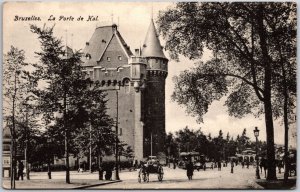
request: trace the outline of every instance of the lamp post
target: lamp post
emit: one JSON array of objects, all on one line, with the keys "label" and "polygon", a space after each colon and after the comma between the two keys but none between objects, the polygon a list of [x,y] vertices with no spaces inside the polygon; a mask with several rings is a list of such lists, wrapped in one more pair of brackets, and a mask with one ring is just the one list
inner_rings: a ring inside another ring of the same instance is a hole
[{"label": "lamp post", "polygon": [[256,138],[256,179],[260,179],[259,171],[259,167],[258,162],[259,164],[258,159],[258,142],[259,130],[256,126],[254,130],[254,135]]},{"label": "lamp post", "polygon": [[115,137],[116,141],[115,146],[116,144],[115,148],[116,146],[115,153],[116,153],[115,156],[115,178],[116,180],[120,180],[119,175],[119,168],[118,155],[119,151],[118,148],[119,148],[118,144],[119,146],[118,141],[118,121],[119,123],[118,118],[119,118],[118,115],[118,90],[116,90],[116,106],[117,104],[116,111],[116,132]]}]

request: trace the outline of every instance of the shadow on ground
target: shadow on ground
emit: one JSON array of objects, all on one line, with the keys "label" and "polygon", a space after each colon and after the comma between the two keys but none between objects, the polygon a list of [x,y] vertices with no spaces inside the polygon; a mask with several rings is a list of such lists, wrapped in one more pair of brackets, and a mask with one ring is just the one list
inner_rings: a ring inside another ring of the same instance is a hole
[{"label": "shadow on ground", "polygon": [[279,189],[277,190],[284,189],[295,189],[296,187],[296,179],[289,179],[285,184],[283,180],[284,179],[279,179],[281,180],[271,181],[261,180],[257,181],[257,185],[258,184],[264,188],[265,189]]}]

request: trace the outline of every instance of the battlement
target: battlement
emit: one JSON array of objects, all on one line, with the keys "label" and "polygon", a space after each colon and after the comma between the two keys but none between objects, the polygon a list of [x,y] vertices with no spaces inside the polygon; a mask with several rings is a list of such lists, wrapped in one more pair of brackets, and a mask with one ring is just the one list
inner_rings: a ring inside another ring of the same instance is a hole
[{"label": "battlement", "polygon": [[93,67],[94,73],[94,78],[92,78],[96,81],[97,80],[101,81],[103,80],[105,81],[113,79],[117,81],[123,81],[124,78],[129,78],[130,80],[130,66],[128,65],[124,66],[122,66],[115,68],[106,68],[99,66]]},{"label": "battlement", "polygon": [[132,56],[130,57],[128,62],[131,64],[142,64],[147,65],[147,61],[144,57],[136,56]]}]

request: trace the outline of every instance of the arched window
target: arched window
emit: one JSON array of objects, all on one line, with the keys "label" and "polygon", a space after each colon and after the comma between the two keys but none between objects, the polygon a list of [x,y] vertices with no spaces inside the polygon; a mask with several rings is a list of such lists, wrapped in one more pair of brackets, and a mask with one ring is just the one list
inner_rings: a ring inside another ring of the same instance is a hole
[{"label": "arched window", "polygon": [[123,80],[124,87],[124,91],[125,93],[129,93],[130,91],[130,80],[127,78]]},{"label": "arched window", "polygon": [[90,60],[91,58],[91,56],[88,52],[85,57],[86,57],[87,60]]},{"label": "arched window", "polygon": [[110,86],[111,84],[111,80],[108,80],[107,86]]}]

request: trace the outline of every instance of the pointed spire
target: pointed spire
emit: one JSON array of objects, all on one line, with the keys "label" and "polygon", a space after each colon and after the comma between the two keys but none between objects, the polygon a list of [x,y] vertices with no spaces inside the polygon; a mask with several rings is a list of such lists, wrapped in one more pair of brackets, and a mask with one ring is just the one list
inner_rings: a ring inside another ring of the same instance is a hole
[{"label": "pointed spire", "polygon": [[155,26],[152,18],[150,24],[150,25],[144,42],[142,52],[142,56],[147,57],[155,57],[166,58],[163,52],[163,50],[158,37]]}]

